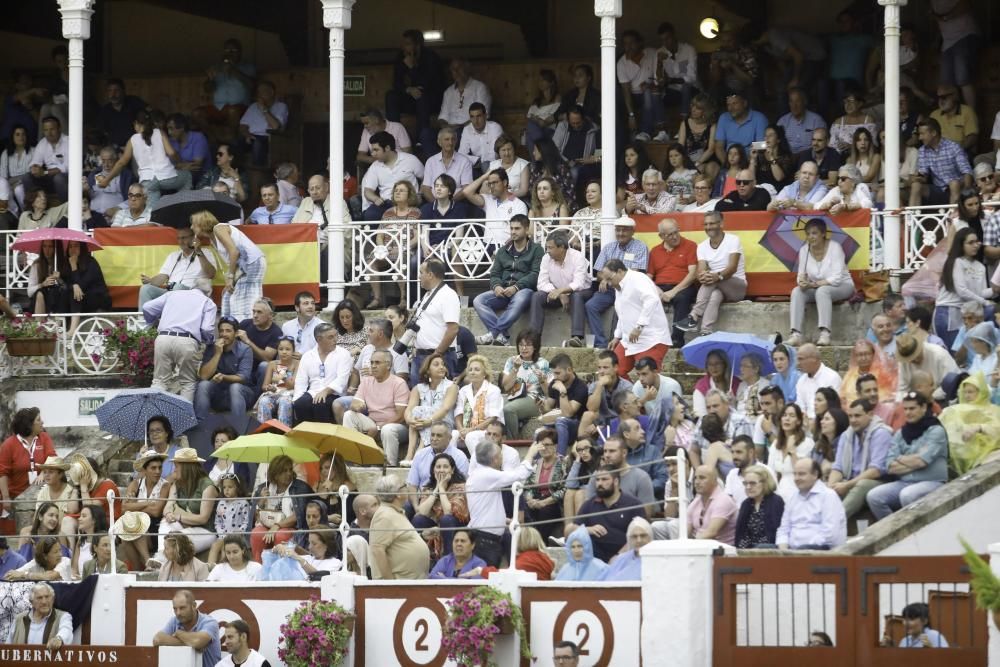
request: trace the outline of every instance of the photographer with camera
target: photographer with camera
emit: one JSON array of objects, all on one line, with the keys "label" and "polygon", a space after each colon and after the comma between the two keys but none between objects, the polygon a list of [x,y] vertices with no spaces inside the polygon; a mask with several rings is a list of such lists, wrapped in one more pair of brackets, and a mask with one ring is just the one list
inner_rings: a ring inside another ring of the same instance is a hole
[{"label": "photographer with camera", "polygon": [[435,352],[442,355],[448,368],[450,376],[455,377],[457,359],[453,344],[459,331],[460,301],[456,292],[444,282],[446,265],[438,259],[429,259],[420,266],[418,279],[421,287],[426,293],[417,306],[407,324],[406,329],[392,349],[399,354],[404,354],[411,343],[416,345],[410,368],[410,386],[416,386],[420,381],[420,368],[425,358]]},{"label": "photographer with camera", "polygon": [[145,303],[154,299],[169,291],[177,290],[198,289],[207,296],[211,296],[211,284],[216,272],[215,260],[211,252],[203,252],[189,227],[176,229],[176,237],[179,250],[170,253],[166,258],[158,274],[151,277],[145,274],[141,275],[142,286],[139,291],[138,306],[140,311]]}]

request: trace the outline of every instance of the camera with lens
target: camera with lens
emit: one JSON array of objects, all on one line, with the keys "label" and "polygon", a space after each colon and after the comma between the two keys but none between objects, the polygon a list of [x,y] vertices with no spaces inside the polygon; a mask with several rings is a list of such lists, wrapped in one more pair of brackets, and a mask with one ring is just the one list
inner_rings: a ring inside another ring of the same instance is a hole
[{"label": "camera with lens", "polygon": [[164,285],[164,289],[168,291],[172,291],[176,285],[178,283],[174,282],[169,282]]},{"label": "camera with lens", "polygon": [[394,352],[400,355],[406,354],[408,348],[415,338],[420,329],[419,325],[412,321],[406,324],[404,333],[399,338],[392,348]]}]

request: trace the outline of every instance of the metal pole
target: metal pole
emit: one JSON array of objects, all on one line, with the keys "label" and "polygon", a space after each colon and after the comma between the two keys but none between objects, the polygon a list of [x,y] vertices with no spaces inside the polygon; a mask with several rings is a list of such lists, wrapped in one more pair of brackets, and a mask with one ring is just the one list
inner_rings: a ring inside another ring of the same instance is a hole
[{"label": "metal pole", "polygon": [[509,564],[510,569],[516,569],[517,544],[519,539],[520,525],[518,517],[520,506],[520,502],[523,492],[523,482],[514,482],[511,487],[513,498],[513,505],[514,509],[509,526],[509,530],[511,534],[511,542]]},{"label": "metal pole", "polygon": [[329,156],[330,186],[330,211],[327,253],[329,290],[328,295],[328,309],[333,309],[345,296],[345,264],[343,219],[344,215],[343,186],[344,162],[343,156],[344,104],[343,99],[345,47],[345,31],[351,27],[351,12],[356,0],[322,0],[324,26],[330,30],[329,41],[330,73],[329,89],[330,99]]},{"label": "metal pole", "polygon": [[601,190],[602,194],[601,221],[601,246],[614,241],[614,221],[617,217],[616,202],[616,180],[615,167],[617,159],[616,134],[616,97],[615,92],[618,85],[615,66],[616,50],[616,20],[622,15],[622,0],[594,0],[595,15],[600,17],[601,75],[601,163]]},{"label": "metal pole", "polygon": [[676,495],[678,499],[678,539],[683,540],[688,540],[688,531],[687,508],[688,502],[686,484],[687,475],[686,466],[686,459],[684,451],[680,450],[676,455],[677,461],[677,473],[678,487],[676,491]]},{"label": "metal pole", "polygon": [[[114,527],[116,519],[114,514],[115,490],[109,490],[106,495],[108,506],[108,518],[109,526],[108,531],[111,550],[110,562],[112,572],[117,573],[116,565],[117,561]],[[93,555],[96,559],[96,554]]]},{"label": "metal pole", "polygon": [[884,266],[889,270],[901,268],[901,227],[899,211],[901,207],[899,188],[894,185],[899,183],[900,126],[899,109],[899,55],[900,7],[905,6],[908,0],[877,0],[884,8],[884,95],[886,138],[884,173],[887,186],[885,190],[885,211],[883,231]]},{"label": "metal pole", "polygon": [[63,37],[68,40],[69,98],[69,128],[63,128],[69,139],[68,172],[68,215],[69,229],[82,230],[82,213],[83,141],[83,41],[90,38],[90,25],[94,0],[59,0],[59,10],[62,16],[62,29]]}]

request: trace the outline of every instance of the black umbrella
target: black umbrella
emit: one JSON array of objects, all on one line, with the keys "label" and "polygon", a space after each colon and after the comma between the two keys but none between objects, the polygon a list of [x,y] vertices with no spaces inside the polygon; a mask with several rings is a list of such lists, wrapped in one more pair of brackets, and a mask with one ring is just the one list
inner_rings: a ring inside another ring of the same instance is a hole
[{"label": "black umbrella", "polygon": [[227,195],[208,189],[182,191],[174,194],[163,196],[152,211],[151,220],[156,223],[175,228],[190,227],[190,216],[201,211],[211,212],[219,221],[226,222],[240,217],[240,207],[238,203]]}]

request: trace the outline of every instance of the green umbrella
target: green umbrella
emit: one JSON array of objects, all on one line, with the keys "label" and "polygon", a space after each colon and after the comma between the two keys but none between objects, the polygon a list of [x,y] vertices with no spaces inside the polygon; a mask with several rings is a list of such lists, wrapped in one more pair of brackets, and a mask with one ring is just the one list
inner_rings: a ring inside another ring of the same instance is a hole
[{"label": "green umbrella", "polygon": [[241,436],[227,443],[213,453],[218,458],[237,462],[258,463],[269,463],[276,457],[282,455],[288,456],[294,463],[307,463],[319,461],[319,456],[309,448],[308,443],[282,435],[271,433],[261,433]]}]

